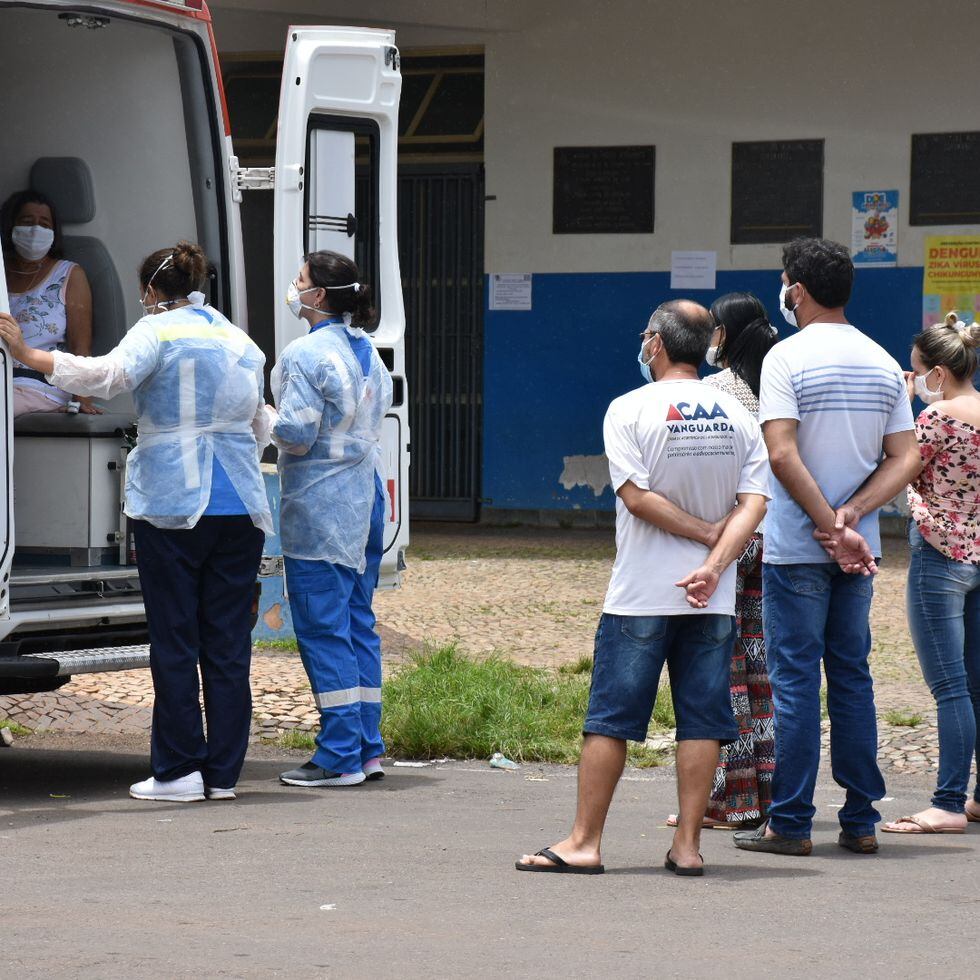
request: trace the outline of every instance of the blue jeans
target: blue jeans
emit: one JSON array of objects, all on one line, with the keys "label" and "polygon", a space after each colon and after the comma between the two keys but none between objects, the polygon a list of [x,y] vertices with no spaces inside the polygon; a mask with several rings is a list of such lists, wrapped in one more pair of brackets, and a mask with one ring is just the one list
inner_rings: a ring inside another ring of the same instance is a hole
[{"label": "blue jeans", "polygon": [[880,816],[871,803],[885,795],[884,781],[877,764],[877,727],[872,681],[868,665],[871,642],[869,616],[872,597],[872,578],[843,573],[836,564],[763,565],[763,615],[769,673],[773,689],[776,731],[776,757],[770,823],[773,832],[788,838],[809,839],[815,810],[812,802],[820,762],[820,666],[822,660],[827,680],[827,701],[831,724],[831,755],[833,779],[846,790],[845,803],[839,814],[840,825],[847,833],[859,836],[872,834]]},{"label": "blue jeans", "polygon": [[622,740],[645,741],[664,664],[668,667],[675,715],[677,740],[717,740],[727,744],[739,736],[732,710],[729,685],[731,659],[735,637],[733,616],[698,614],[666,616],[625,616],[603,613],[596,633],[594,664],[587,717],[582,730],[587,734],[598,734]]},{"label": "blue jeans", "polygon": [[[923,539],[913,522],[909,534],[911,558],[907,584],[907,605],[910,630],[924,677],[937,703],[939,736],[939,773],[932,806],[961,815],[964,811],[972,758],[976,756],[980,765],[980,590],[980,567],[948,558]],[[979,784],[974,791],[974,801],[980,802]]]}]

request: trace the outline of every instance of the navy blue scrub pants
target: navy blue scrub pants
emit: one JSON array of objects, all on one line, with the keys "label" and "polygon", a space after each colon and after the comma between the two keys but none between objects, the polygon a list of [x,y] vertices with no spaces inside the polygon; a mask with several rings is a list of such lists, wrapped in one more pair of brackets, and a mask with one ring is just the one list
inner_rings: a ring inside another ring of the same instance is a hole
[{"label": "navy blue scrub pants", "polygon": [[[250,662],[251,658],[251,609],[265,534],[246,516],[205,516],[190,530],[162,530],[143,520],[134,523],[137,560],[151,643],[150,662],[155,694],[151,742],[151,768],[157,780],[171,781],[200,770],[207,787],[234,788],[244,762],[251,722]],[[207,737],[202,726],[198,666],[203,686]]]},{"label": "navy blue scrub pants", "polygon": [[361,772],[365,762],[383,755],[385,748],[380,731],[381,709],[381,642],[375,628],[372,600],[378,581],[383,545],[385,498],[378,479],[366,552],[365,572],[330,562],[285,558],[285,571],[293,624],[301,655],[321,717],[321,730],[316,739],[317,747],[311,761],[326,770],[345,774]]}]

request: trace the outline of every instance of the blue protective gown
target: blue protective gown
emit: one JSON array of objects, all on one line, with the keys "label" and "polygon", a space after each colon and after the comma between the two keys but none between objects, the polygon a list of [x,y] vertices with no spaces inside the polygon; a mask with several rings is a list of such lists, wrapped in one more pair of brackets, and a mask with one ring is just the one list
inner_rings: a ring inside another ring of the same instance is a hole
[{"label": "blue protective gown", "polygon": [[110,353],[99,357],[84,357],[54,351],[54,371],[48,376],[52,384],[77,394],[108,398],[125,391],[132,391],[138,415],[138,443],[126,462],[125,514],[168,530],[193,528],[210,503],[215,458],[256,526],[271,534],[273,525],[259,465],[257,432],[264,425],[264,355],[249,337],[216,310],[199,302],[139,320]]},{"label": "blue protective gown", "polygon": [[282,489],[280,529],[291,612],[300,651],[322,719],[313,761],[330,772],[359,773],[364,763],[384,754],[381,736],[381,645],[371,604],[380,568],[387,501],[381,470],[381,425],[392,400],[392,378],[364,333],[329,319],[286,347],[271,377],[279,412],[271,437],[280,449],[279,466]]}]

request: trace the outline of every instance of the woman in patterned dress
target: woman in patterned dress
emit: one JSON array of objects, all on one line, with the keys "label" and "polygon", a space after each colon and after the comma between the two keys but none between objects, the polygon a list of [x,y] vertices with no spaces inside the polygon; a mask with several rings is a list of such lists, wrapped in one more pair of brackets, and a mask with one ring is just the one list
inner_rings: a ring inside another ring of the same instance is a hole
[{"label": "woman in patterned dress", "polygon": [[[62,257],[60,225],[51,201],[39,193],[27,189],[11,195],[0,209],[0,232],[11,313],[18,322],[28,344],[37,349],[67,351],[75,355],[90,356],[92,346],[92,297],[88,280],[81,266]],[[73,396],[49,384],[41,373],[14,362],[14,416],[35,412],[64,412]],[[87,414],[100,414],[89,398],[78,398],[79,410]]]},{"label": "woman in patterned dress", "polygon": [[980,788],[975,779],[972,797],[968,796],[972,759],[980,759],[980,397],[973,380],[978,367],[977,347],[980,343],[980,324],[965,325],[952,313],[942,322],[917,335],[910,358],[914,372],[906,376],[910,398],[917,395],[928,405],[915,422],[923,469],[907,490],[912,518],[909,531],[911,556],[907,585],[907,603],[910,631],[924,677],[937,703],[939,747],[938,782],[929,807],[881,826],[883,831],[908,834],[963,833],[969,822],[980,823]]},{"label": "woman in patterned dress", "polygon": [[[706,827],[741,828],[756,826],[768,815],[775,758],[772,695],[767,669],[762,626],[762,575],[763,529],[761,525],[738,560],[736,586],[736,640],[731,667],[731,701],[739,732],[739,740],[723,747],[704,821]],[[704,381],[736,397],[754,417],[758,417],[760,379],[763,359],[779,339],[761,301],[751,293],[735,292],[721,296],[710,308],[716,327],[706,359],[709,366],[723,368]],[[676,815],[669,816],[668,825],[676,825]]]}]

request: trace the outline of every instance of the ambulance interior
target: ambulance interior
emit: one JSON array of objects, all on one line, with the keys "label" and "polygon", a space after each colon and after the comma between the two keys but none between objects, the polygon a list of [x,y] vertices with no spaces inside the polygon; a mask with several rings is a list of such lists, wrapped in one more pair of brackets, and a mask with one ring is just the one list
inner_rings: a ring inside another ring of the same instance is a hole
[{"label": "ambulance interior", "polygon": [[[223,159],[222,133],[209,79],[208,54],[199,35],[119,17],[0,5],[0,88],[5,139],[0,161],[0,199],[29,186],[52,199],[63,227],[65,257],[82,265],[93,292],[93,354],[109,351],[141,315],[138,263],[150,252],[184,238],[200,242],[214,264],[208,300],[228,313],[229,282],[218,161]],[[123,394],[106,405],[106,415],[35,414],[22,416],[15,423],[14,481],[16,554],[11,589],[11,620],[17,608],[36,610],[96,593],[103,599],[138,598],[138,585],[119,501],[125,456],[134,434],[132,397]]]}]

